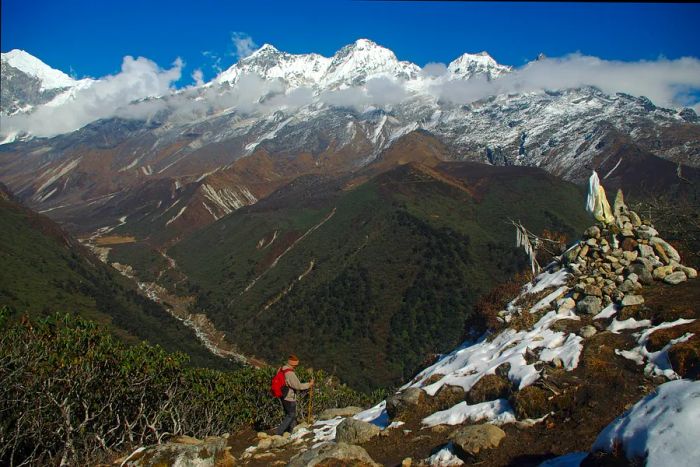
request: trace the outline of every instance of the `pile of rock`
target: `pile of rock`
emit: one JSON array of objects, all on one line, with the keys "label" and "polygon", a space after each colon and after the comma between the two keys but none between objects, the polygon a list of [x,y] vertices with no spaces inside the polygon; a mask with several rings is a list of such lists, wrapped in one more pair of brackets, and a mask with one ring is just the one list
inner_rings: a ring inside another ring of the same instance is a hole
[{"label": "pile of rock", "polygon": [[574,290],[569,305],[581,314],[596,314],[613,302],[621,307],[643,304],[644,300],[640,292],[643,286],[650,284],[655,280],[661,280],[670,284],[677,284],[691,278],[697,277],[697,271],[680,263],[680,256],[674,247],[660,237],[649,220],[642,221],[639,215],[625,205],[622,192],[618,190],[613,207],[614,222],[610,224],[600,223],[587,229],[581,242],[564,253],[563,261],[575,278]]}]

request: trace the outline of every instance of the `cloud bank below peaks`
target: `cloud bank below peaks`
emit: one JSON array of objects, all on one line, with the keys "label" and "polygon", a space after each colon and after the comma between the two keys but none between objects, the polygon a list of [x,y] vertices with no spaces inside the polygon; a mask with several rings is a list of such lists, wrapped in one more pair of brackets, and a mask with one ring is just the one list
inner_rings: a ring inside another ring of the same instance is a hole
[{"label": "cloud bank below peaks", "polygon": [[[373,107],[387,109],[417,97],[426,98],[445,105],[467,104],[495,95],[551,91],[593,86],[608,94],[620,92],[647,97],[660,107],[691,107],[700,112],[697,92],[700,88],[700,60],[690,57],[673,60],[663,59],[633,62],[607,61],[596,57],[574,54],[563,57],[539,59],[490,81],[478,74],[467,80],[456,78],[443,63],[431,63],[425,66],[417,78],[410,80],[400,80],[385,75],[371,76],[361,85],[323,89],[318,86],[290,88],[280,79],[266,80],[255,74],[241,74],[234,85],[203,83],[201,70],[195,70],[192,75],[196,85],[175,91],[172,84],[180,79],[184,63],[178,58],[169,69],[162,69],[146,58],[124,57],[121,73],[96,80],[88,88],[76,90],[74,96],[61,105],[40,107],[32,113],[2,118],[2,136],[25,133],[40,136],[52,136],[73,131],[98,119],[113,117],[147,120],[164,111],[173,123],[185,123],[197,118],[233,110],[246,114],[263,114],[280,110],[291,111],[310,104],[352,108],[360,112]],[[241,56],[247,53],[248,38],[242,36],[238,52]]]},{"label": "cloud bank below peaks", "polygon": [[34,112],[2,118],[2,133],[6,135],[14,133],[28,133],[39,136],[52,136],[73,131],[97,120],[118,115],[121,109],[135,101],[166,95],[173,90],[172,84],[180,79],[184,64],[181,59],[177,58],[170,69],[162,69],[154,62],[146,58],[126,56],[123,60],[120,73],[89,82],[86,86],[70,90],[72,97],[55,106],[51,103],[37,108]]},{"label": "cloud bank below peaks", "polygon": [[608,94],[619,92],[648,97],[656,104],[663,107],[698,106],[697,98],[692,97],[692,90],[700,90],[700,59],[688,57],[672,60],[664,59],[634,62],[608,61],[595,57],[578,54],[573,54],[562,58],[547,58],[529,63],[522,67],[491,81],[476,79],[464,81],[450,80],[446,71],[437,75],[438,66],[434,64],[427,65],[423,70],[428,80],[433,80],[429,91],[441,100],[458,104],[469,103],[489,96],[510,93],[521,93],[578,88],[588,86],[596,87]]}]

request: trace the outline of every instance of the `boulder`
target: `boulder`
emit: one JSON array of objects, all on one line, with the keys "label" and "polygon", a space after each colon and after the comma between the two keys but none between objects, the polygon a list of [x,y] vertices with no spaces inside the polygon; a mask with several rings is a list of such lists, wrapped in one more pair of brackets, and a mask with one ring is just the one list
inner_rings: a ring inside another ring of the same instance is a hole
[{"label": "boulder", "polygon": [[639,255],[638,250],[633,250],[635,251],[623,251],[623,259],[631,263],[637,259]]},{"label": "boulder", "polygon": [[698,275],[697,270],[691,267],[684,266],[679,264],[678,269],[683,272],[684,272],[688,279],[693,279],[697,277]]},{"label": "boulder", "polygon": [[594,225],[590,227],[584,231],[584,237],[587,238],[599,238],[601,232],[599,227]]},{"label": "boulder", "polygon": [[624,201],[623,193],[621,189],[618,189],[613,203],[613,214],[617,217],[628,214],[629,210]]},{"label": "boulder", "polygon": [[658,232],[652,227],[647,225],[642,225],[637,228],[637,232],[636,232],[638,237],[644,240],[649,240],[654,237],[658,236]]},{"label": "boulder", "polygon": [[140,467],[164,465],[183,467],[194,465],[205,467],[226,466],[231,466],[235,464],[235,458],[230,454],[226,438],[220,437],[210,437],[201,441],[191,437],[181,436],[173,439],[169,442],[147,447],[130,455],[121,465],[132,467]]},{"label": "boulder", "polygon": [[577,304],[576,308],[578,313],[583,314],[587,314],[594,315],[598,313],[602,310],[602,302],[601,298],[589,295],[580,300]]},{"label": "boulder", "polygon": [[640,295],[628,294],[626,295],[625,295],[620,304],[624,307],[629,306],[639,305],[644,303],[644,298]]},{"label": "boulder", "polygon": [[590,249],[589,245],[585,244],[581,247],[581,248],[579,252],[579,258],[586,258]]},{"label": "boulder", "polygon": [[636,212],[632,211],[630,211],[628,215],[630,219],[630,221],[634,227],[638,227],[642,225],[642,223],[641,219]]},{"label": "boulder", "polygon": [[593,285],[586,285],[583,290],[583,293],[588,296],[601,297],[602,293],[601,289],[597,286]]},{"label": "boulder", "polygon": [[667,283],[673,285],[674,285],[678,284],[687,280],[686,274],[682,271],[675,271],[677,272],[672,272],[672,273],[665,276],[663,280]]},{"label": "boulder", "polygon": [[458,456],[466,459],[475,456],[484,450],[497,448],[502,440],[507,435],[504,431],[498,427],[490,424],[485,424],[481,425],[475,425],[463,427],[451,433],[449,438],[453,445]]},{"label": "boulder", "polygon": [[642,258],[646,258],[653,257],[654,255],[654,248],[647,244],[639,244],[637,248],[639,252],[639,254]]},{"label": "boulder", "polygon": [[595,327],[590,325],[586,325],[581,328],[579,333],[581,337],[587,338],[591,337],[597,333],[597,331]]},{"label": "boulder", "polygon": [[632,281],[628,279],[627,279],[623,281],[623,282],[618,288],[621,292],[625,293],[629,293],[634,292],[637,288],[638,283]]},{"label": "boulder", "polygon": [[[627,269],[631,275],[633,273],[637,275],[637,281],[642,284],[649,285],[653,283],[654,279],[650,269],[647,268],[647,265],[641,262],[639,258],[633,263],[627,267]],[[651,267],[653,266],[649,265],[651,269]]]},{"label": "boulder", "polygon": [[351,418],[346,418],[336,427],[336,442],[352,444],[361,444],[366,442],[381,432],[381,429],[377,426],[373,424]]},{"label": "boulder", "polygon": [[288,436],[274,435],[269,438],[268,438],[271,442],[271,448],[277,448],[282,447],[290,443],[291,441],[290,436],[289,438],[288,432],[284,434]]},{"label": "boulder", "polygon": [[203,441],[199,439],[186,435],[180,435],[171,438],[167,441],[170,443],[188,445],[199,445],[203,444]]},{"label": "boulder", "polygon": [[632,238],[626,238],[622,241],[621,246],[622,250],[626,252],[631,252],[635,250],[638,246],[638,242]]},{"label": "boulder", "polygon": [[321,414],[316,417],[316,419],[321,420],[327,420],[332,419],[336,417],[351,417],[355,415],[363,410],[362,408],[351,406],[341,408],[331,408],[324,410]]},{"label": "boulder", "polygon": [[567,298],[561,300],[558,305],[558,310],[563,311],[568,310],[572,310],[576,307],[576,303],[571,297],[567,297]]},{"label": "boulder", "polygon": [[349,465],[373,467],[382,467],[373,461],[365,449],[359,446],[350,445],[345,443],[326,442],[315,448],[308,450],[293,457],[287,465],[287,467],[313,467],[317,465]]},{"label": "boulder", "polygon": [[680,262],[681,259],[679,254],[676,249],[664,240],[658,237],[652,237],[649,242],[658,252],[663,252],[668,259],[673,261]]},{"label": "boulder", "polygon": [[653,277],[658,280],[664,280],[665,277],[673,272],[674,267],[670,265],[666,266],[661,266],[654,269],[653,273]]}]

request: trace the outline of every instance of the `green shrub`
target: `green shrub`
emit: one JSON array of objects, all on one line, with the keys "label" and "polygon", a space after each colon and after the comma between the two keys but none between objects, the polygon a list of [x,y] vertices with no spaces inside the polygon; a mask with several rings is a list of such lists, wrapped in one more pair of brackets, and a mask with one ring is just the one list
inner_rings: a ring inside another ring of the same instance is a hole
[{"label": "green shrub", "polygon": [[[260,429],[270,428],[280,421],[282,413],[278,403],[268,392],[274,369],[245,368],[231,372],[189,367],[184,354],[166,352],[162,348],[144,343],[128,346],[97,327],[94,323],[69,315],[54,315],[36,322],[25,319],[8,321],[9,308],[1,308],[0,316],[0,465],[35,464],[79,464],[104,458],[112,452],[128,450],[134,446],[161,442],[169,436],[183,434],[198,437],[220,434],[247,424]],[[298,372],[302,381],[314,377],[317,383],[313,401],[316,410],[347,405],[367,405],[370,401],[368,396],[358,394],[322,372],[311,372],[303,369]],[[299,402],[300,416],[306,417],[306,398]]]}]

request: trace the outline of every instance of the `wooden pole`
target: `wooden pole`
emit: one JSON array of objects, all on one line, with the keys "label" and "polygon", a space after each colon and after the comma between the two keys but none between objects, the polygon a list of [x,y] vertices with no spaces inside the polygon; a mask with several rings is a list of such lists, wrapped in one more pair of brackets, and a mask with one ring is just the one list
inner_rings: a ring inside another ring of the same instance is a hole
[{"label": "wooden pole", "polygon": [[313,403],[313,385],[309,390],[309,398],[308,417],[308,422],[310,425],[313,421],[312,413]]}]

